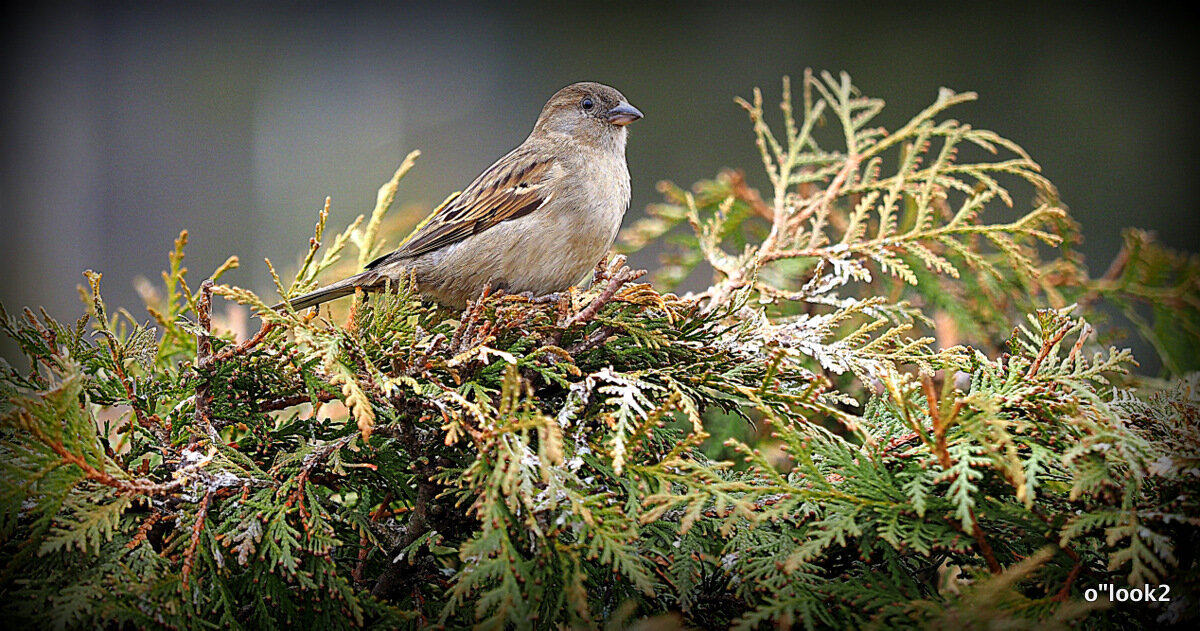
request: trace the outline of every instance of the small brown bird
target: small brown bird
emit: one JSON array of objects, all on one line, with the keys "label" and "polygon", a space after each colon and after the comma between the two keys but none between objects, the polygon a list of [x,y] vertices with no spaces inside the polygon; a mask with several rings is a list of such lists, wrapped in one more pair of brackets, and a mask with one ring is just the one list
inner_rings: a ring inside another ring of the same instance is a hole
[{"label": "small brown bird", "polygon": [[414,275],[421,294],[449,307],[462,308],[487,285],[515,294],[528,292],[536,296],[562,291],[577,283],[605,256],[616,236],[630,201],[630,179],[625,156],[628,124],[644,116],[611,86],[582,81],[559,90],[545,105],[530,135],[522,144],[489,167],[460,194],[425,222],[395,251],[368,264],[364,272],[289,301],[294,308],[301,309],[352,293],[358,287],[373,290],[383,289],[387,281]]}]

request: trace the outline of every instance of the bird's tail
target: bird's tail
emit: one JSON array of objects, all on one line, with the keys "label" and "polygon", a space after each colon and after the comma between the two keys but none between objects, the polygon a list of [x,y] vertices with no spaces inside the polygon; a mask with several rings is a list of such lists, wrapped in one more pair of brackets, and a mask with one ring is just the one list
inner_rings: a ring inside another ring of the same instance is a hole
[{"label": "bird's tail", "polygon": [[[359,274],[308,293],[288,301],[293,309],[300,310],[315,306],[334,299],[354,293],[356,287],[364,286],[365,274]],[[285,303],[279,303],[272,308],[277,310],[283,308]]]}]

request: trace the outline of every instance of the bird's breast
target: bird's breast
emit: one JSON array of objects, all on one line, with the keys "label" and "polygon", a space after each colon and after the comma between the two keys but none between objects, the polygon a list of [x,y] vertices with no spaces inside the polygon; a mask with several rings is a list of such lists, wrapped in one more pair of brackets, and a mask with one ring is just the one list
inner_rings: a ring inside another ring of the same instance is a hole
[{"label": "bird's breast", "polygon": [[579,282],[604,257],[618,233],[630,199],[630,181],[623,154],[615,160],[605,156],[595,156],[564,168],[551,185],[548,200],[534,212],[506,221],[424,257],[417,264],[418,282],[422,290],[446,304],[460,305],[477,297],[485,283],[512,293],[530,292],[539,295],[562,291]]},{"label": "bird's breast", "polygon": [[628,172],[622,159],[618,164],[605,164],[599,161],[584,165],[576,177],[566,177],[565,186],[558,187],[542,209],[521,219],[526,225],[512,227],[517,235],[503,260],[503,274],[514,291],[530,291],[538,295],[563,290],[581,280],[605,255],[615,239],[629,203],[630,187]]}]

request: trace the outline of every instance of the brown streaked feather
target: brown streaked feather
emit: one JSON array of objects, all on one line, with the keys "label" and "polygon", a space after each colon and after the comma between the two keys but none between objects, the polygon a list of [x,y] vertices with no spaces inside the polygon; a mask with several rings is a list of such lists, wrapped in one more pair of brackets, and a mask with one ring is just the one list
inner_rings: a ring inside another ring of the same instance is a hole
[{"label": "brown streaked feather", "polygon": [[502,222],[520,217],[532,212],[546,202],[550,187],[546,186],[555,159],[547,156],[530,156],[528,148],[523,146],[503,157],[472,182],[464,192],[434,215],[395,251],[370,263],[366,269],[373,269],[386,263],[415,257],[441,248],[488,229]]}]

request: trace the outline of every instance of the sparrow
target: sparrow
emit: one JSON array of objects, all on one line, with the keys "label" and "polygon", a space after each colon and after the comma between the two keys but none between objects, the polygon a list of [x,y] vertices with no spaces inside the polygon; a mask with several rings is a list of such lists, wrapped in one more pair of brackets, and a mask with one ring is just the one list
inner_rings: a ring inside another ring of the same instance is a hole
[{"label": "sparrow", "polygon": [[560,292],[581,281],[607,253],[615,239],[630,201],[630,178],[626,162],[627,125],[644,117],[617,89],[597,83],[583,81],[560,89],[544,106],[532,130],[524,142],[486,169],[459,194],[434,212],[396,250],[369,263],[363,272],[288,301],[294,309],[304,309],[354,292],[356,288],[381,291],[390,282],[413,276],[421,295],[449,307],[462,308],[487,286],[510,293],[540,296]]}]

